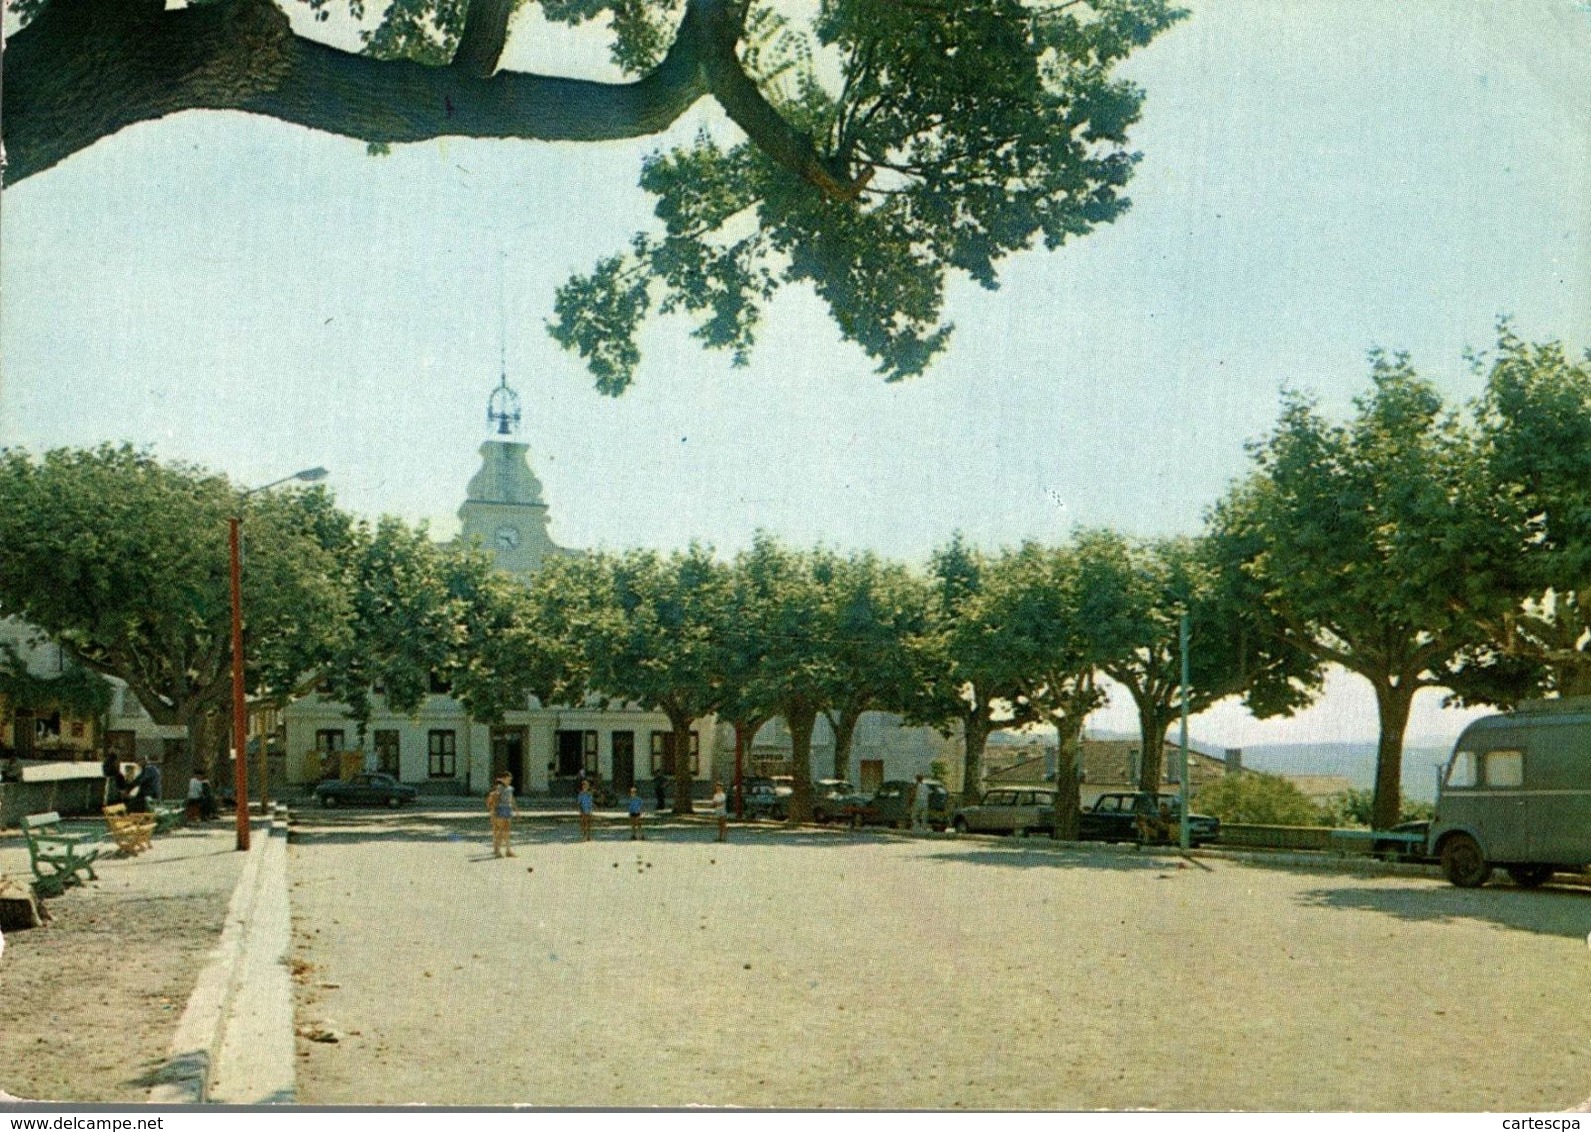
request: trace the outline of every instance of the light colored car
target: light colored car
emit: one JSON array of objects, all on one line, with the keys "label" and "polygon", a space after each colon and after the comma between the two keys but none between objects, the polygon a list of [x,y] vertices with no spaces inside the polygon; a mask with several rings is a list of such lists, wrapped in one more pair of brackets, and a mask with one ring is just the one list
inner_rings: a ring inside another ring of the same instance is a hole
[{"label": "light colored car", "polygon": [[952,824],[957,832],[997,833],[1022,835],[1048,829],[1054,818],[1054,790],[1022,786],[1018,787],[998,787],[985,792],[979,804],[963,807],[956,811]]}]

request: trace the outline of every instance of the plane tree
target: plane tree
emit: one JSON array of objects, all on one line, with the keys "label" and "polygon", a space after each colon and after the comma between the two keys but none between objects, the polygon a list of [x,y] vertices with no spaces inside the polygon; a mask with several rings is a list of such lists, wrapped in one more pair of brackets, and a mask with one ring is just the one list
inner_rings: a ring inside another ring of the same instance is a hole
[{"label": "plane tree", "polygon": [[766,706],[784,719],[791,733],[793,790],[788,807],[788,820],[799,823],[810,819],[812,798],[811,743],[818,715],[829,703],[838,681],[834,629],[836,606],[833,589],[837,558],[823,549],[800,553],[781,546],[772,536],[759,532],[751,548],[737,557],[733,565],[734,633],[753,649],[743,654],[751,663],[741,675],[741,698]]},{"label": "plane tree", "polygon": [[969,545],[958,533],[948,545],[933,552],[929,567],[928,630],[916,643],[921,675],[906,713],[909,720],[960,731],[963,741],[963,801],[973,805],[981,799],[985,750],[989,736],[996,731],[1023,726],[1038,719],[1037,708],[1027,695],[1033,676],[1029,659],[1012,644],[1015,633],[990,586],[998,568],[983,551]]},{"label": "plane tree", "polygon": [[[362,141],[374,150],[446,136],[594,143],[659,135],[702,98],[712,99],[736,127],[648,157],[640,173],[659,222],[559,290],[551,331],[585,360],[600,390],[617,395],[632,381],[639,359],[638,332],[650,314],[679,312],[693,319],[698,340],[745,362],[766,303],[782,285],[807,285],[827,304],[841,336],[859,345],[889,380],[920,373],[949,340],[943,307],[946,279],[957,274],[993,289],[1001,261],[1038,243],[1051,250],[1121,216],[1137,155],[1128,146],[1144,93],[1115,72],[1118,64],[1184,15],[1165,0],[954,0],[822,0],[798,18],[771,0],[393,0],[297,0],[324,19],[336,7],[365,22],[362,51],[347,51],[293,31],[285,0],[198,0],[169,10],[163,0],[17,0],[11,8],[24,25],[9,39],[4,62],[5,183],[22,182],[131,125],[190,110],[236,110]],[[611,82],[520,72],[501,65],[517,9],[533,7],[545,21],[603,29],[622,79]]]},{"label": "plane tree", "polygon": [[1507,702],[1530,691],[1570,695],[1591,695],[1591,355],[1573,360],[1559,342],[1526,343],[1505,324],[1500,327],[1495,354],[1473,361],[1488,376],[1485,391],[1478,405],[1474,481],[1467,496],[1465,553],[1472,573],[1483,573],[1492,581],[1486,590],[1471,594],[1471,610],[1481,622],[1487,640],[1469,652],[1451,684],[1467,699]]},{"label": "plane tree", "polygon": [[1250,448],[1257,468],[1211,512],[1211,534],[1235,569],[1247,578],[1270,624],[1283,640],[1323,663],[1334,663],[1367,679],[1376,695],[1379,729],[1372,825],[1385,829],[1398,821],[1403,740],[1413,699],[1420,689],[1450,685],[1466,651],[1486,640],[1475,612],[1496,607],[1500,578],[1471,554],[1478,514],[1471,438],[1430,382],[1416,373],[1405,355],[1372,354],[1371,389],[1355,400],[1355,413],[1344,425],[1329,421],[1302,395],[1287,393],[1275,430]]},{"label": "plane tree", "polygon": [[1096,638],[1083,615],[1084,594],[1079,560],[1072,547],[1047,547],[1030,541],[994,561],[985,583],[984,598],[988,622],[1001,628],[997,643],[1019,676],[1020,700],[1032,706],[1035,718],[1052,724],[1057,734],[1055,838],[1075,840],[1078,835],[1080,804],[1078,754],[1085,717],[1106,699],[1095,678],[1103,656],[1096,651]]},{"label": "plane tree", "polygon": [[1139,790],[1158,793],[1164,773],[1166,731],[1183,710],[1181,620],[1185,613],[1189,620],[1187,706],[1194,715],[1231,696],[1242,696],[1249,710],[1260,717],[1289,713],[1309,701],[1320,684],[1320,663],[1277,629],[1268,610],[1256,600],[1251,581],[1228,564],[1233,545],[1186,537],[1136,541],[1109,530],[1081,531],[1076,542],[1080,592],[1079,615],[1091,638],[1089,650],[1105,673],[1132,696],[1140,722]]},{"label": "plane tree", "polygon": [[860,552],[833,563],[832,582],[834,605],[831,650],[833,684],[823,711],[834,738],[833,777],[849,780],[855,731],[862,715],[869,711],[904,712],[919,678],[920,661],[916,643],[927,630],[927,586],[902,565],[882,560],[872,552]]},{"label": "plane tree", "polygon": [[666,556],[646,549],[571,558],[553,567],[573,606],[567,613],[568,645],[577,650],[590,692],[665,713],[671,723],[675,813],[692,813],[691,727],[727,702],[732,594],[730,571],[705,547],[694,545]]},{"label": "plane tree", "polygon": [[337,555],[346,527],[320,488],[247,495],[222,477],[187,464],[163,463],[130,446],[103,445],[90,450],[56,449],[38,457],[17,449],[0,452],[0,609],[29,623],[59,642],[73,662],[93,672],[122,680],[156,724],[185,727],[190,742],[168,774],[184,780],[193,765],[208,763],[230,705],[231,673],[228,519],[240,515],[246,540],[243,591],[245,669],[250,696],[271,697],[296,684],[345,644],[351,621],[350,602]]}]

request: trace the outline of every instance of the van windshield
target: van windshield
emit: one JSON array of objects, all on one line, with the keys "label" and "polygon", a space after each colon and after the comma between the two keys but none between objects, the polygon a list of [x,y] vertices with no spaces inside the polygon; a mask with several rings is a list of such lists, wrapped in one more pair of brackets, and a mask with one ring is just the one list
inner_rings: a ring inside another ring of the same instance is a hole
[{"label": "van windshield", "polygon": [[1448,767],[1445,784],[1450,787],[1466,788],[1476,786],[1478,781],[1476,753],[1469,751],[1456,751]]}]

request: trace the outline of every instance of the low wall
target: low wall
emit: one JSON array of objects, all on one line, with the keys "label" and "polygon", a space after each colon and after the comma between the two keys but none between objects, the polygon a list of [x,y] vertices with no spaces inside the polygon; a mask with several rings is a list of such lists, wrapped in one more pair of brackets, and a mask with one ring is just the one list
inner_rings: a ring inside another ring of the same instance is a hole
[{"label": "low wall", "polygon": [[1330,848],[1331,827],[1286,826],[1233,824],[1222,822],[1218,844],[1224,847],[1240,847],[1300,850],[1325,850]]},{"label": "low wall", "polygon": [[66,816],[99,815],[104,801],[105,778],[97,775],[90,778],[76,778],[35,782],[0,782],[0,827],[15,828],[19,826],[21,817],[30,814],[54,811]]}]

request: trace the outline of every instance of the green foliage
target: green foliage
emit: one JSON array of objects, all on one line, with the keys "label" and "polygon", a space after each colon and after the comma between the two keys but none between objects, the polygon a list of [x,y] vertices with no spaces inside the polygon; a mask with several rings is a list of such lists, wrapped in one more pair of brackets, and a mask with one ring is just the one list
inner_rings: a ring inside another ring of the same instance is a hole
[{"label": "green foliage", "polygon": [[[1320,807],[1321,824],[1332,826],[1351,827],[1370,827],[1372,823],[1374,794],[1371,790],[1351,789],[1327,799]],[[1434,804],[1403,798],[1400,804],[1397,820],[1401,822],[1432,819],[1434,812]]]},{"label": "green foliage", "polygon": [[1490,603],[1473,602],[1471,608],[1484,625],[1487,639],[1464,654],[1455,688],[1466,702],[1510,703],[1528,694],[1591,694],[1591,507],[1591,356],[1574,363],[1558,341],[1527,345],[1504,323],[1500,326],[1494,355],[1470,359],[1475,369],[1488,375],[1485,394],[1477,407],[1478,430],[1472,499],[1475,512],[1465,552],[1473,570],[1489,578]]},{"label": "green foliage", "polygon": [[1265,608],[1244,591],[1245,581],[1216,540],[1179,538],[1135,542],[1109,530],[1081,531],[1077,537],[1081,624],[1088,626],[1089,654],[1101,669],[1130,692],[1140,717],[1145,789],[1154,789],[1162,770],[1161,753],[1168,724],[1180,710],[1182,657],[1179,622],[1184,611],[1189,617],[1189,711],[1195,714],[1236,695],[1258,716],[1285,715],[1308,703],[1320,686],[1320,664],[1277,632]]},{"label": "green foliage", "polygon": [[[761,3],[748,9],[741,63],[780,121],[748,125],[748,140],[724,146],[707,136],[646,162],[640,184],[654,196],[662,234],[637,233],[628,252],[571,279],[559,292],[551,334],[586,359],[601,390],[616,395],[629,385],[640,358],[635,338],[658,293],[657,310],[692,315],[699,340],[746,364],[764,304],[782,284],[808,284],[826,304],[843,337],[858,344],[890,381],[921,373],[947,343],[952,327],[941,319],[946,280],[956,272],[994,289],[1001,260],[1039,242],[1051,250],[1121,215],[1128,203],[1122,192],[1138,156],[1126,149],[1127,131],[1138,117],[1143,92],[1111,73],[1115,64],[1183,16],[1164,0],[1102,0],[1086,7],[1033,8],[1012,0],[980,0],[925,9],[888,0],[828,0],[803,28]],[[633,19],[628,4],[543,2],[548,16],[576,22],[609,12],[617,38],[615,57],[636,71],[662,57],[658,21]],[[771,138],[793,127],[838,189],[827,191],[791,173]]]},{"label": "green foliage", "polygon": [[1296,786],[1285,778],[1263,773],[1245,772],[1226,775],[1199,788],[1192,801],[1196,808],[1227,823],[1292,826],[1322,825],[1322,814]]},{"label": "green foliage", "polygon": [[113,695],[112,687],[106,679],[75,664],[69,664],[61,674],[53,677],[37,676],[31,673],[15,645],[8,641],[0,641],[0,701],[11,711],[58,712],[81,719],[96,719],[109,709]]},{"label": "green foliage", "polygon": [[708,548],[694,545],[686,551],[666,555],[636,549],[619,555],[599,554],[568,559],[555,567],[561,600],[570,604],[564,615],[592,691],[666,713],[678,726],[714,712],[724,701],[731,594],[729,573]]},{"label": "green foliage", "polygon": [[1212,538],[1250,599],[1293,646],[1367,677],[1376,689],[1382,731],[1377,774],[1376,827],[1395,823],[1402,740],[1410,702],[1417,689],[1451,682],[1466,650],[1484,640],[1474,612],[1497,606],[1500,581],[1474,547],[1496,537],[1477,478],[1472,439],[1429,381],[1416,374],[1405,355],[1371,354],[1371,391],[1355,400],[1356,414],[1348,424],[1330,424],[1298,393],[1285,395],[1280,422],[1270,436],[1250,448],[1258,471],[1217,506],[1211,516]]},{"label": "green foliage", "polygon": [[37,458],[17,449],[0,453],[0,607],[55,638],[77,664],[124,680],[156,721],[186,725],[223,708],[231,686],[228,518],[242,516],[245,538],[244,637],[250,693],[267,696],[284,689],[335,647],[346,625],[349,605],[338,582],[336,547],[346,532],[322,491],[246,497],[220,477],[184,464],[164,464],[127,445],[84,450],[58,449]]}]

